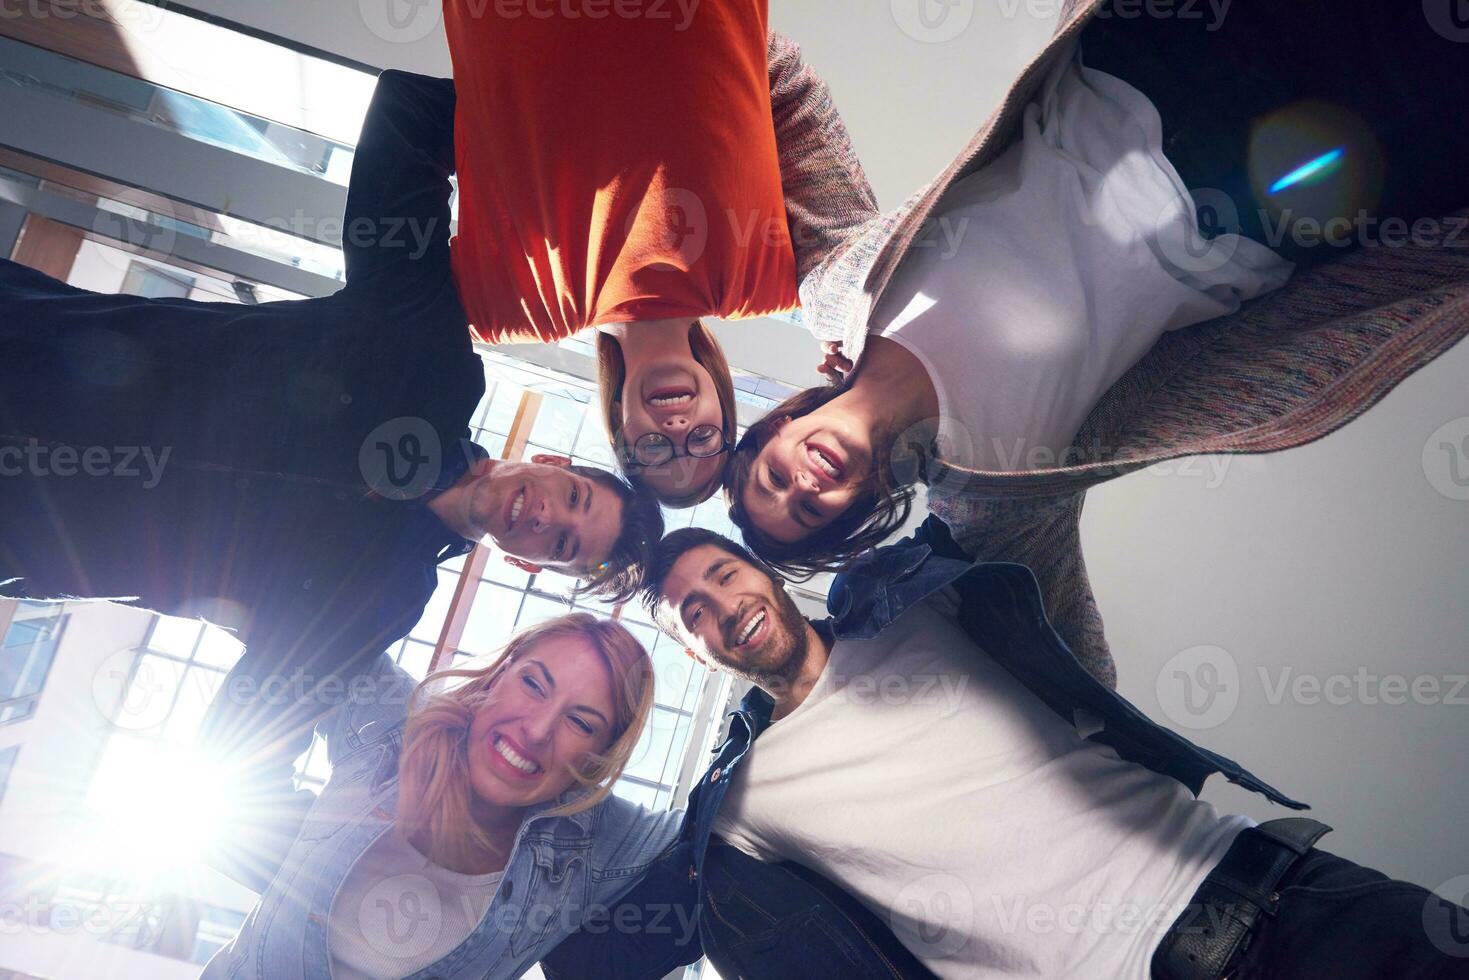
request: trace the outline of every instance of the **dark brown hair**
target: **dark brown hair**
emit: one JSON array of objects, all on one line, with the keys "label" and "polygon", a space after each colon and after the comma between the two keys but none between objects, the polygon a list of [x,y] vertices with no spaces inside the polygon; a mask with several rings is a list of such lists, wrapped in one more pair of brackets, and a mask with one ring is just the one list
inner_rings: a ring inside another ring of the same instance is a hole
[{"label": "dark brown hair", "polygon": [[592,481],[613,493],[622,503],[622,527],[605,564],[581,582],[577,591],[584,594],[589,593],[616,603],[626,602],[637,594],[643,577],[643,572],[664,532],[665,526],[660,504],[650,494],[639,492],[610,471],[584,466],[570,466],[569,471]]},{"label": "dark brown hair", "polygon": [[899,481],[887,461],[894,437],[874,433],[874,446],[884,448],[876,454],[871,473],[848,508],[828,524],[796,542],[780,542],[760,531],[743,504],[744,493],[751,480],[756,458],[784,420],[800,418],[824,406],[844,391],[846,387],[819,387],[801,391],[775,407],[767,415],[748,428],[734,450],[726,472],[726,496],[730,517],[753,553],[793,581],[805,581],[818,572],[843,570],[856,558],[882,543],[909,518],[914,492],[912,485]]},{"label": "dark brown hair", "polygon": [[[626,381],[626,368],[620,345],[615,337],[598,330],[596,340],[599,394],[605,428],[619,466],[622,466],[623,392]],[[738,422],[733,380],[726,356],[712,331],[701,321],[692,321],[689,332],[691,356],[711,375],[721,410],[725,443],[734,443]],[[668,506],[680,508],[692,507],[712,497],[721,484],[718,475],[705,487],[696,487],[686,496],[659,498]],[[637,488],[653,492],[641,482],[636,474],[624,474],[629,482]]]}]

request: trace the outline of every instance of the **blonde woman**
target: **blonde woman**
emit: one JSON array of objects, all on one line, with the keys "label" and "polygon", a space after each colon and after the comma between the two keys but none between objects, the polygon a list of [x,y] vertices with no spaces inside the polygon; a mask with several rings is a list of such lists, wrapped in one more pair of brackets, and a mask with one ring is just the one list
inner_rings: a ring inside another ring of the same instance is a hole
[{"label": "blonde woman", "polygon": [[518,633],[491,667],[441,671],[417,686],[386,657],[324,725],[333,774],[283,855],[238,935],[208,963],[203,977],[266,980],[377,980],[427,974],[446,980],[517,977],[579,927],[585,913],[611,904],[636,883],[675,838],[682,815],[649,811],[610,794],[645,726],[653,701],[653,669],[647,652],[623,625],[578,612]]}]

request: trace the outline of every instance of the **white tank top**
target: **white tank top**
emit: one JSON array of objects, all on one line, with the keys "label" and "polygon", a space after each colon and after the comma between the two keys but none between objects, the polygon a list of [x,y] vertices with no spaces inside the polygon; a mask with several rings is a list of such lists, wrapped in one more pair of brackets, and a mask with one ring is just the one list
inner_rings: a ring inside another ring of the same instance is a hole
[{"label": "white tank top", "polygon": [[430,862],[394,828],[384,834],[359,857],[333,901],[329,921],[329,946],[334,980],[401,980],[435,963],[461,944],[486,915],[504,873],[465,876]]}]

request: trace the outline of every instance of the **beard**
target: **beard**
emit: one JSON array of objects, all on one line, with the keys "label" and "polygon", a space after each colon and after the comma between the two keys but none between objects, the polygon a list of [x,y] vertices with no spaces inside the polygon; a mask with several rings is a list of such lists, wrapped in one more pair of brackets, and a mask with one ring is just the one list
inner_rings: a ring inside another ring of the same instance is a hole
[{"label": "beard", "polygon": [[772,629],[764,647],[753,659],[736,660],[726,655],[716,655],[712,658],[725,670],[772,692],[788,689],[799,675],[809,652],[807,621],[784,588],[777,588],[774,600]]},{"label": "beard", "polygon": [[492,482],[492,474],[487,473],[474,480],[466,489],[464,496],[464,520],[473,533],[474,540],[480,540],[491,535],[491,523],[497,508]]}]

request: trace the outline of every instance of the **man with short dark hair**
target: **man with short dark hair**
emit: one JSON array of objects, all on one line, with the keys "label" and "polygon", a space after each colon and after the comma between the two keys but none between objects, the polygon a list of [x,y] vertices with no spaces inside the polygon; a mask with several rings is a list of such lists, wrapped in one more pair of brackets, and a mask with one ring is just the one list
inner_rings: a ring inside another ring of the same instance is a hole
[{"label": "man with short dark hair", "polygon": [[1195,799],[1207,777],[1216,773],[1285,807],[1304,809],[1233,762],[1160,727],[1080,665],[1047,619],[1035,577],[1024,565],[969,562],[937,520],[930,519],[912,539],[874,552],[833,584],[825,621],[807,621],[778,578],[736,544],[702,530],[674,532],[649,566],[648,594],[660,625],[701,660],[754,681],[712,766],[693,791],[680,844],[609,919],[616,925],[670,903],[697,926],[698,942],[679,942],[679,932],[588,927],[547,959],[548,977],[647,977],[705,953],[722,975],[745,977],[1150,977],[1184,980],[1462,975],[1452,931],[1469,911],[1313,847],[1329,827],[1300,817],[1257,824]]},{"label": "man with short dark hair", "polygon": [[[209,747],[252,762],[291,760],[308,744],[313,720],[332,706],[313,693],[323,681],[339,680],[410,632],[439,584],[437,566],[487,539],[527,572],[547,568],[580,578],[589,589],[619,600],[633,595],[641,564],[663,533],[661,511],[615,475],[544,454],[526,462],[496,461],[468,439],[470,421],[485,391],[484,365],[474,350],[449,262],[456,98],[453,82],[390,71],[382,74],[357,147],[343,226],[347,285],[329,298],[253,306],[95,294],[0,260],[0,594],[34,598],[119,597],[167,614],[202,618],[236,630],[248,648],[205,722]],[[282,676],[306,696],[286,705],[266,705],[254,693]],[[111,467],[84,469],[75,461],[105,458]]]}]

